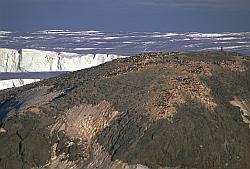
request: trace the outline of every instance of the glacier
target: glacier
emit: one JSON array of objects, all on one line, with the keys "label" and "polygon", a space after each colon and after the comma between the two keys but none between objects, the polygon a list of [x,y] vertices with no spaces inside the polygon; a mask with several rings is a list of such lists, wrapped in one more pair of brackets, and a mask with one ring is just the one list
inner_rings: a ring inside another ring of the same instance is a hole
[{"label": "glacier", "polygon": [[[128,56],[117,55],[113,54],[81,54],[65,52],[61,52],[47,51],[32,49],[23,49],[19,50],[3,48],[0,48],[0,73],[3,72],[42,72],[65,71],[74,71],[89,68],[110,61],[114,59],[128,57]],[[6,80],[0,80],[0,89],[3,89],[20,86],[41,80],[39,79],[10,79]]]},{"label": "glacier", "polygon": [[54,71],[74,71],[91,67],[119,58],[126,57],[128,56],[115,55],[111,54],[82,54],[62,52],[45,51],[33,49],[22,49],[18,51],[14,49],[6,49],[2,48],[4,49],[0,49],[0,72],[31,72]]}]

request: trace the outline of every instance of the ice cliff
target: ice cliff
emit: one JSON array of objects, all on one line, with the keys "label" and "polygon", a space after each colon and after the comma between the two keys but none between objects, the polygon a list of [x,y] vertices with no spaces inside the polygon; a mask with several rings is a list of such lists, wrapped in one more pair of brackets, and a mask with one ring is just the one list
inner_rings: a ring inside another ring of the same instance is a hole
[{"label": "ice cliff", "polygon": [[[127,57],[126,56],[122,56],[110,54],[89,54],[85,55],[74,53],[59,52],[37,50],[33,49],[23,49],[19,50],[2,48],[0,50],[0,72],[40,72],[47,71],[45,72],[52,71],[74,71],[91,67],[110,61],[117,58]],[[8,80],[0,80],[0,89],[10,88],[11,87],[15,87],[34,82],[40,79],[10,79]]]},{"label": "ice cliff", "polygon": [[118,58],[125,56],[121,56],[109,54],[92,54],[82,55],[75,53],[67,53],[63,52],[59,53],[50,51],[44,51],[32,49],[23,49],[19,51],[12,49],[0,49],[0,72],[30,72],[53,71],[73,71],[99,65],[100,64]]}]

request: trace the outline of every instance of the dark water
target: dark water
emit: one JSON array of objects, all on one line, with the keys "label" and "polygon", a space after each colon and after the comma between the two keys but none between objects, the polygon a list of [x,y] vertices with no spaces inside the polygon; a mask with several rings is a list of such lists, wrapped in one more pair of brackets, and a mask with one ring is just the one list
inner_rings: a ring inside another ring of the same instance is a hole
[{"label": "dark water", "polygon": [[66,30],[47,30],[49,31],[29,32],[24,33],[16,32],[8,32],[0,31],[0,48],[12,48],[16,49],[27,48],[46,50],[61,52],[71,52],[83,54],[93,54],[100,53],[109,54],[132,55],[143,52],[166,51],[192,51],[215,50],[219,50],[221,46],[226,50],[238,52],[246,54],[250,54],[250,32],[246,32],[232,33],[228,32],[222,33],[200,33],[196,32],[178,33],[150,32],[126,32],[110,33],[98,31],[84,31],[74,32]]}]

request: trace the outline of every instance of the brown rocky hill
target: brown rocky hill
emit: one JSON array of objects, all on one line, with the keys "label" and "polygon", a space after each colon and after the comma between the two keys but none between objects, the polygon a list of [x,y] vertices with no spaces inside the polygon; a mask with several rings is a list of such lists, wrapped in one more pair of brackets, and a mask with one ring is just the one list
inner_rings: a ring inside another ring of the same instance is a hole
[{"label": "brown rocky hill", "polygon": [[18,88],[5,90],[0,92],[0,169],[25,169],[31,168],[36,169],[40,168],[45,169],[133,169],[162,168],[169,169],[193,168],[200,169],[250,169],[250,58],[236,53],[222,52],[193,52],[191,53],[156,53],[142,54],[124,59],[120,59],[88,69],[69,73],[64,76],[53,78]]}]

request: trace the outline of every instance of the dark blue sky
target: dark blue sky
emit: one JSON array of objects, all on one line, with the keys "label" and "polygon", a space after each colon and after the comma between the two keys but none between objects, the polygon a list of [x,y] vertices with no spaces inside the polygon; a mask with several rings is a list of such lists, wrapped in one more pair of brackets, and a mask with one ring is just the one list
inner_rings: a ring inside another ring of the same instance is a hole
[{"label": "dark blue sky", "polygon": [[250,31],[250,0],[0,0],[0,30],[19,31],[32,31],[50,29],[90,30],[99,30],[111,32],[126,31],[150,31],[179,32],[195,31],[204,32],[220,32],[227,31],[231,32]]}]

